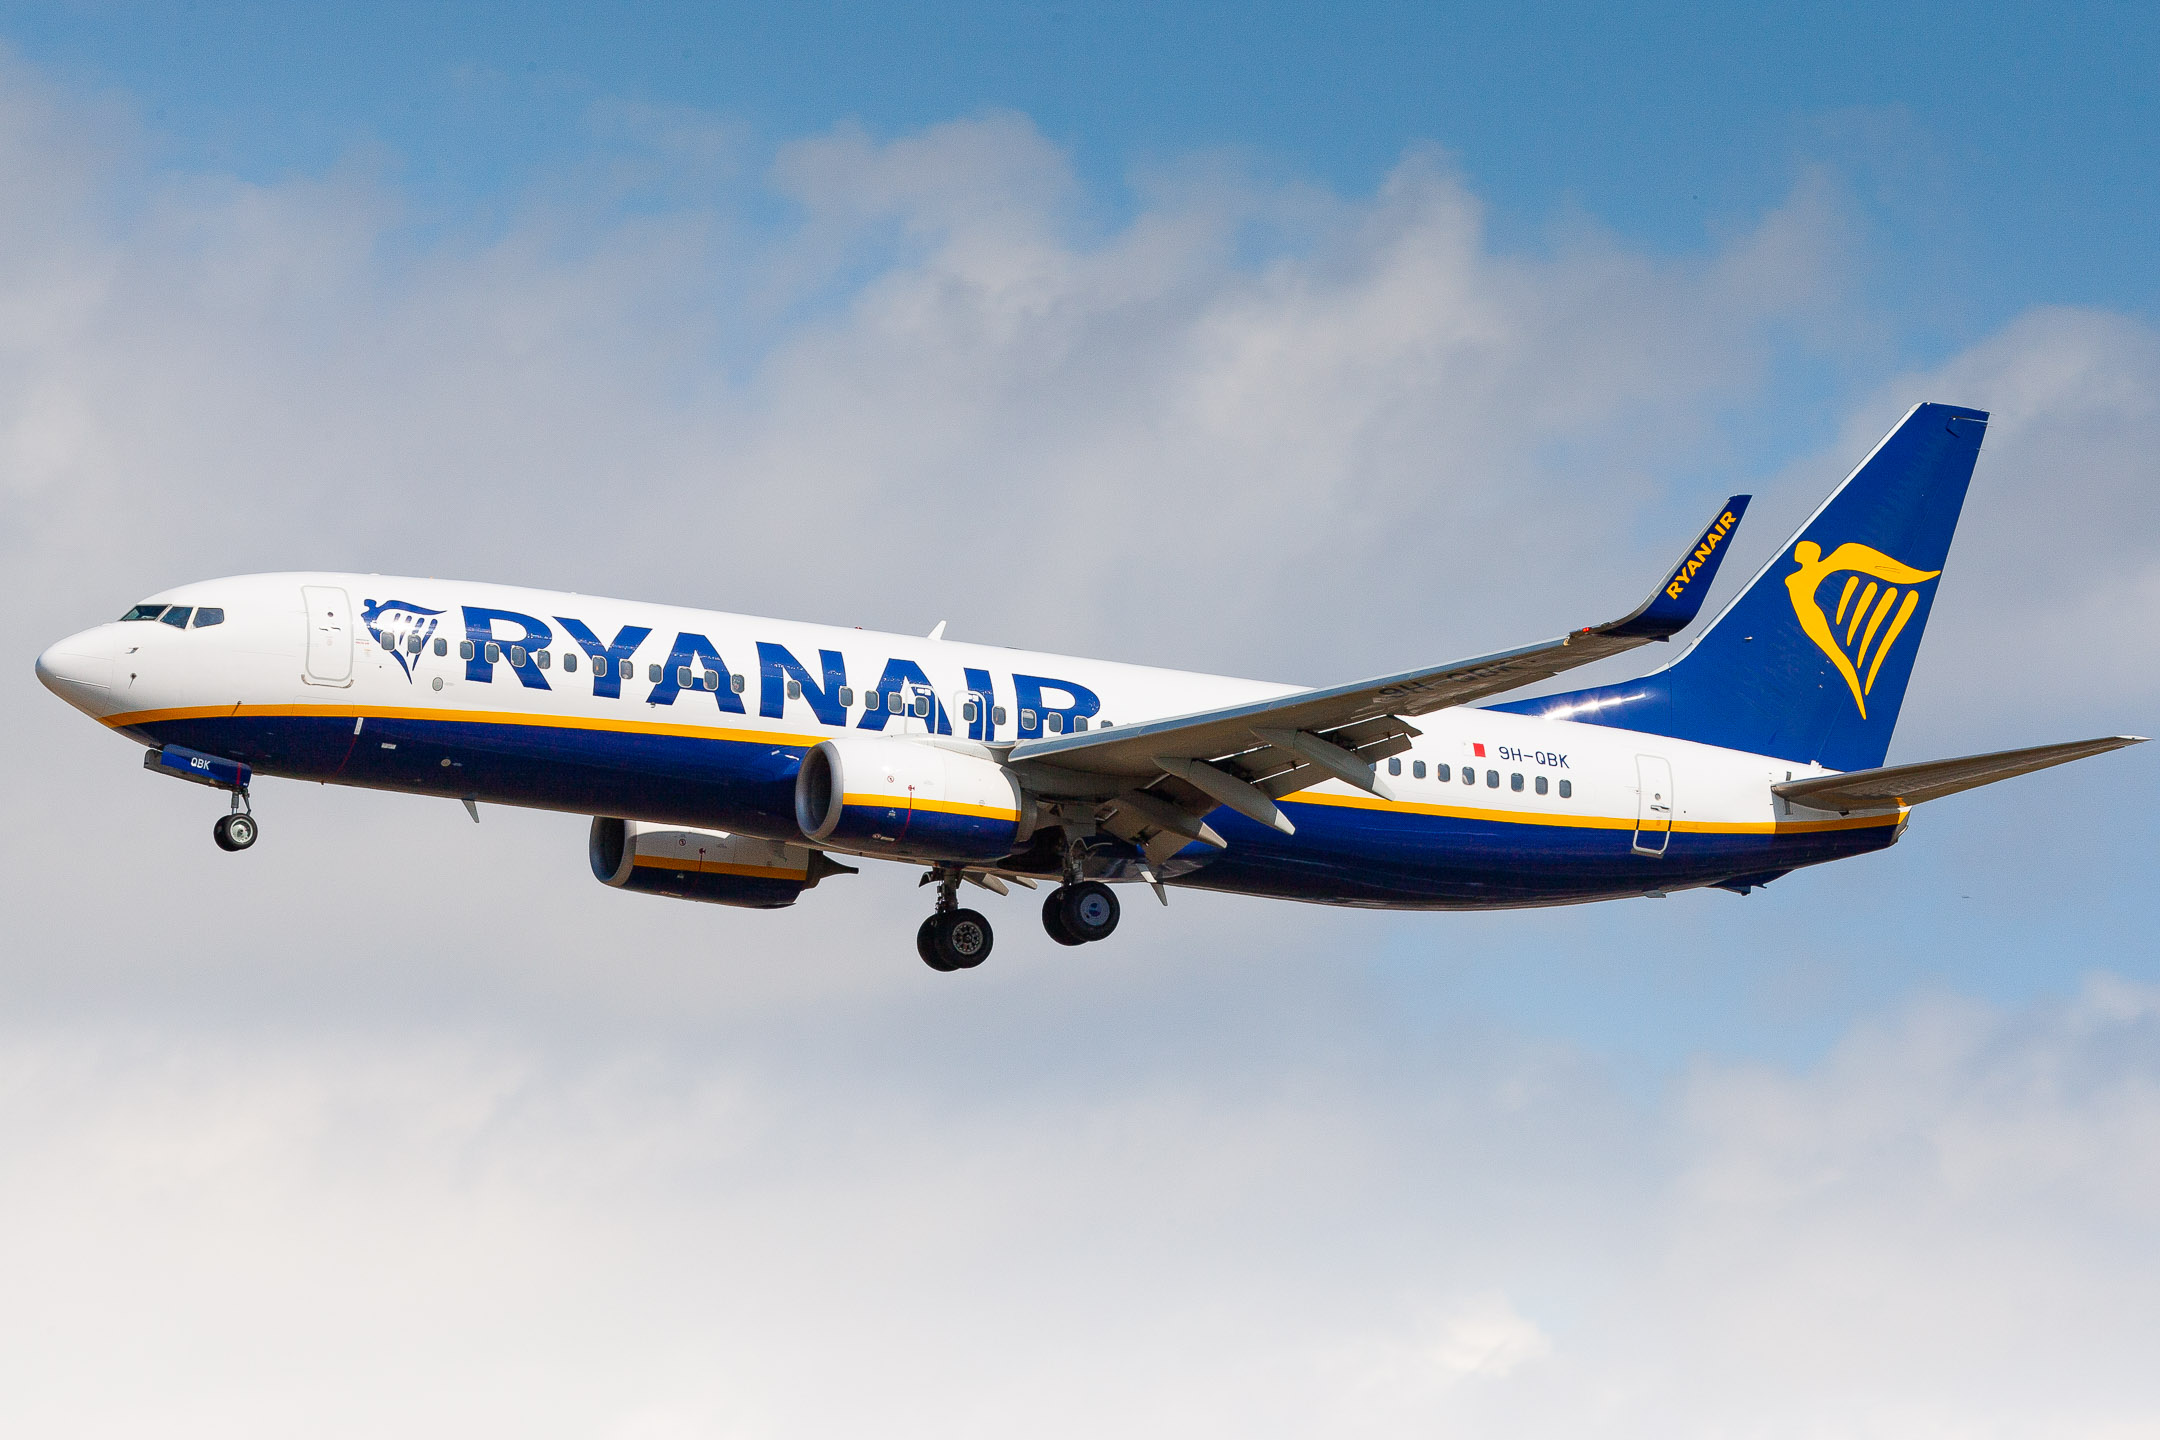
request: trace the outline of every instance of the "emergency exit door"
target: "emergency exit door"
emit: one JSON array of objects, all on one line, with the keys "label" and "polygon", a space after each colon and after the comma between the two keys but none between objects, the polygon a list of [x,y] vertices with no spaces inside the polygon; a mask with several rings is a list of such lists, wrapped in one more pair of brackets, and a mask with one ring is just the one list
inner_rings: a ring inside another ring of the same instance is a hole
[{"label": "emergency exit door", "polygon": [[1669,762],[1661,756],[1637,755],[1639,793],[1638,820],[1633,843],[1634,852],[1662,857],[1668,845],[1674,811],[1672,772]]}]

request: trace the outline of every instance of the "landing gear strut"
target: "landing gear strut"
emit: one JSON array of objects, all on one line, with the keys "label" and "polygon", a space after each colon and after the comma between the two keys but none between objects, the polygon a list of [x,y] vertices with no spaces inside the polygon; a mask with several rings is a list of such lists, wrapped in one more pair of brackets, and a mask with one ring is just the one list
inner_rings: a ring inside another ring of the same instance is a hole
[{"label": "landing gear strut", "polygon": [[213,838],[218,847],[228,852],[242,851],[252,846],[257,839],[258,827],[252,816],[244,791],[233,791],[232,796],[232,808],[230,813],[216,821],[213,827]]},{"label": "landing gear strut", "polygon": [[958,907],[956,895],[961,876],[957,869],[941,873],[936,911],[918,929],[917,943],[920,956],[932,969],[944,972],[973,968],[988,958],[993,944],[993,931],[987,919],[977,911]]}]

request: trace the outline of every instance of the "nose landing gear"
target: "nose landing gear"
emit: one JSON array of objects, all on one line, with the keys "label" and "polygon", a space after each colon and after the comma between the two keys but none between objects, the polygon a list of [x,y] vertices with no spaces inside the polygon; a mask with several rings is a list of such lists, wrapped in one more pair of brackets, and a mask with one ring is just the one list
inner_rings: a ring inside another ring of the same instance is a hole
[{"label": "nose landing gear", "polygon": [[213,827],[213,838],[219,848],[228,852],[238,852],[251,847],[257,839],[258,828],[247,805],[245,791],[234,791],[231,813],[219,818]]}]

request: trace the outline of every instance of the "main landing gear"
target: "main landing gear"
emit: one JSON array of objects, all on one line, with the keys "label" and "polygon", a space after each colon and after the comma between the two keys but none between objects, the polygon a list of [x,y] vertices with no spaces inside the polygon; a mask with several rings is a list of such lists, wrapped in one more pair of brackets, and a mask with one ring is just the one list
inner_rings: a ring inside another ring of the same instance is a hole
[{"label": "main landing gear", "polygon": [[925,963],[935,970],[946,972],[974,968],[988,958],[993,944],[993,933],[989,921],[977,911],[958,907],[956,896],[961,876],[956,869],[940,875],[937,908],[918,930],[918,952]]},{"label": "main landing gear", "polygon": [[1120,916],[1119,902],[1110,887],[1100,882],[1085,881],[1061,885],[1046,897],[1042,912],[1043,924],[1050,937],[1060,945],[1075,946],[1105,939],[1116,929]]},{"label": "main landing gear", "polygon": [[[957,893],[964,871],[958,866],[940,868],[933,873],[938,890],[935,912],[922,923],[917,936],[918,953],[928,966],[942,972],[973,968],[986,960],[994,943],[990,923],[980,912],[958,907]],[[1059,945],[1076,946],[1102,940],[1114,933],[1120,918],[1120,904],[1113,890],[1101,881],[1082,880],[1082,850],[1069,842],[1064,860],[1064,882],[1046,896],[1041,915],[1047,932]],[[1003,893],[1003,886],[993,881],[988,886]]]},{"label": "main landing gear", "polygon": [[244,792],[233,792],[231,813],[216,820],[213,829],[214,842],[224,851],[235,852],[246,850],[256,842],[258,828],[247,805]]}]

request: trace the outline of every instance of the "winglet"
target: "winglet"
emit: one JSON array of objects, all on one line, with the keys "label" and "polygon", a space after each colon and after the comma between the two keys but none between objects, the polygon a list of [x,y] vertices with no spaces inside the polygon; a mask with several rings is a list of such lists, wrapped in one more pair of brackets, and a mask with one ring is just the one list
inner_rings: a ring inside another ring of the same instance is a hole
[{"label": "winglet", "polygon": [[1593,628],[1595,633],[1606,636],[1668,639],[1697,617],[1751,496],[1737,495],[1729,498],[1666,580],[1642,605],[1623,619]]}]

